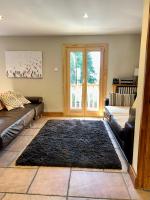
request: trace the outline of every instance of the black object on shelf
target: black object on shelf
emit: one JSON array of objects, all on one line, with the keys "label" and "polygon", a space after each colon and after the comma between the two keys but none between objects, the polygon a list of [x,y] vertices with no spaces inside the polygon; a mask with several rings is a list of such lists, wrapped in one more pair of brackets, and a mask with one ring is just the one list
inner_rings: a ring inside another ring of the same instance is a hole
[{"label": "black object on shelf", "polygon": [[119,79],[117,78],[113,78],[113,84],[119,84]]}]

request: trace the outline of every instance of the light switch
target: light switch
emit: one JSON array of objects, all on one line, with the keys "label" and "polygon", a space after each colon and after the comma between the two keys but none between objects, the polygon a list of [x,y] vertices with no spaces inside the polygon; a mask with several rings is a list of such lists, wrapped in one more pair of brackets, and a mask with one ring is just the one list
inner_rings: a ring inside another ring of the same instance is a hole
[{"label": "light switch", "polygon": [[54,71],[57,72],[58,70],[57,66],[56,68],[55,66]]}]

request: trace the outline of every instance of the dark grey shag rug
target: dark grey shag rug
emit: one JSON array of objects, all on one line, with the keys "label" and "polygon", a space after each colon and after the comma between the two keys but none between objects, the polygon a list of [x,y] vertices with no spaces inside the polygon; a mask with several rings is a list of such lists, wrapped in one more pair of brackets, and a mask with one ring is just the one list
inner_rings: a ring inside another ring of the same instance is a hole
[{"label": "dark grey shag rug", "polygon": [[16,161],[16,165],[37,166],[50,166],[73,167],[96,168],[107,169],[121,169],[121,164],[109,137],[103,121],[83,120],[49,120],[40,131],[38,134],[27,147],[22,154]]}]

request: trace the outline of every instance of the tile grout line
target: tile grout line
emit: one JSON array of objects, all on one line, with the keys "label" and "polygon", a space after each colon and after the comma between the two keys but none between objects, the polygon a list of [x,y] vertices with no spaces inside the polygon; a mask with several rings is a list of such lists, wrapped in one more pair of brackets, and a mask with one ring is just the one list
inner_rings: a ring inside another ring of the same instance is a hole
[{"label": "tile grout line", "polygon": [[[88,172],[93,173],[91,172],[95,173],[93,172],[106,173],[118,173],[116,174],[121,173],[125,173],[125,174],[129,172],[123,171],[119,170],[121,171],[112,171],[114,170],[110,171],[112,169],[104,169],[100,171],[98,170],[93,170],[95,171],[91,170],[81,170],[83,169],[75,170],[74,169],[71,171],[79,172],[77,171],[81,172],[85,171],[83,172]],[[107,172],[107,170],[108,170],[108,171]]]},{"label": "tile grout line", "polygon": [[39,167],[37,166],[34,167],[33,165],[33,167],[31,166],[32,167],[26,166],[27,167],[21,166],[18,165],[17,167],[16,165],[14,166],[0,167],[0,169],[24,169],[22,170],[26,169],[30,169],[28,170],[33,169],[37,170]]},{"label": "tile grout line", "polygon": [[132,198],[129,191],[128,186],[126,182],[122,173],[121,174],[121,175],[123,179],[123,181],[128,192],[130,199],[132,199]]},{"label": "tile grout line", "polygon": [[95,200],[130,200],[128,199],[118,199],[114,198],[116,199],[112,198],[106,198],[96,197],[98,198],[94,197],[90,197],[84,196],[86,197],[80,196],[70,196],[68,197],[74,198],[81,199],[79,198],[83,199],[87,199],[92,200],[90,199]]},{"label": "tile grout line", "polygon": [[[102,173],[100,172],[107,173],[118,173],[116,174],[121,173],[125,173],[126,174],[129,172],[123,171],[107,171],[107,169],[103,169],[99,171],[100,170],[92,170],[91,168],[91,170],[87,168],[87,170],[81,169],[75,170],[77,169],[72,169],[72,173],[73,171],[78,172],[76,171],[82,172],[83,171],[92,173],[91,172],[95,173],[93,172],[99,172]],[[8,168],[13,169],[30,169],[28,170],[33,169],[37,170],[40,168],[37,166],[21,166],[17,165],[19,166],[14,166],[0,167],[0,169],[8,169],[6,168],[10,169]],[[46,167],[42,166],[40,166],[44,168]]]},{"label": "tile grout line", "polygon": [[69,175],[68,186],[67,191],[66,200],[68,200],[69,191],[70,187],[70,183],[72,171],[72,167],[71,166]]},{"label": "tile grout line", "polygon": [[[55,195],[41,194],[36,193],[38,194],[21,193],[12,192],[8,192],[3,194],[5,195],[1,198],[3,199],[7,194],[14,194],[18,195],[18,194],[22,195],[26,195],[31,196],[29,195],[33,196],[37,196],[35,195],[41,196],[56,197],[67,197],[64,195],[65,196],[61,195]],[[97,200],[101,199],[104,200],[108,200],[108,198],[104,198],[96,197],[98,198],[94,197],[80,196],[70,196],[72,195],[68,196],[68,197],[75,198],[80,199],[78,198],[84,199],[88,199]],[[118,199],[114,198],[116,199],[112,198],[109,198],[109,200],[128,200],[126,199]]]},{"label": "tile grout line", "polygon": [[32,180],[31,179],[31,183],[30,183],[26,192],[26,195],[28,193],[30,188],[32,184],[35,179],[36,176],[38,172],[40,167],[38,167],[36,172]]},{"label": "tile grout line", "polygon": [[78,172],[76,171],[83,172],[81,171],[88,172],[104,172],[104,169],[96,169],[98,170],[94,169],[96,170],[88,169],[88,168],[84,170],[85,169],[80,168],[82,169],[75,170],[77,169],[72,169],[72,172],[75,172],[73,171]]},{"label": "tile grout line", "polygon": [[55,197],[66,197],[66,195],[62,196],[64,195],[56,195],[42,194],[37,194],[39,193],[33,194],[28,193],[14,192],[7,192],[3,194],[5,195],[4,196],[8,194],[12,194],[21,195],[36,196],[36,195],[41,196]]},{"label": "tile grout line", "polygon": [[5,192],[4,195],[3,195],[1,200],[3,200],[5,198],[6,194]]}]

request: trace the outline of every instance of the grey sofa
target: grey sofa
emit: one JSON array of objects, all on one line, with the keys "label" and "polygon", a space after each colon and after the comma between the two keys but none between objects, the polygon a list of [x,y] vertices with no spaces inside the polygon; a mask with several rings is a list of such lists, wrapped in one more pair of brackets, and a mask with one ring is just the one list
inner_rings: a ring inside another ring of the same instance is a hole
[{"label": "grey sofa", "polygon": [[135,116],[136,110],[132,108],[128,107],[114,106],[109,106],[109,100],[107,99],[105,103],[105,109],[104,116],[113,132],[125,155],[129,163],[132,164],[133,150],[134,134],[135,120]]},{"label": "grey sofa", "polygon": [[17,108],[10,111],[8,111],[4,109],[0,111],[0,149],[1,149],[9,144],[24,128],[30,124],[32,120],[34,120],[39,117],[43,113],[44,107],[43,99],[40,97],[26,97],[27,99],[31,101],[31,103],[26,105],[25,104],[25,108]]}]

